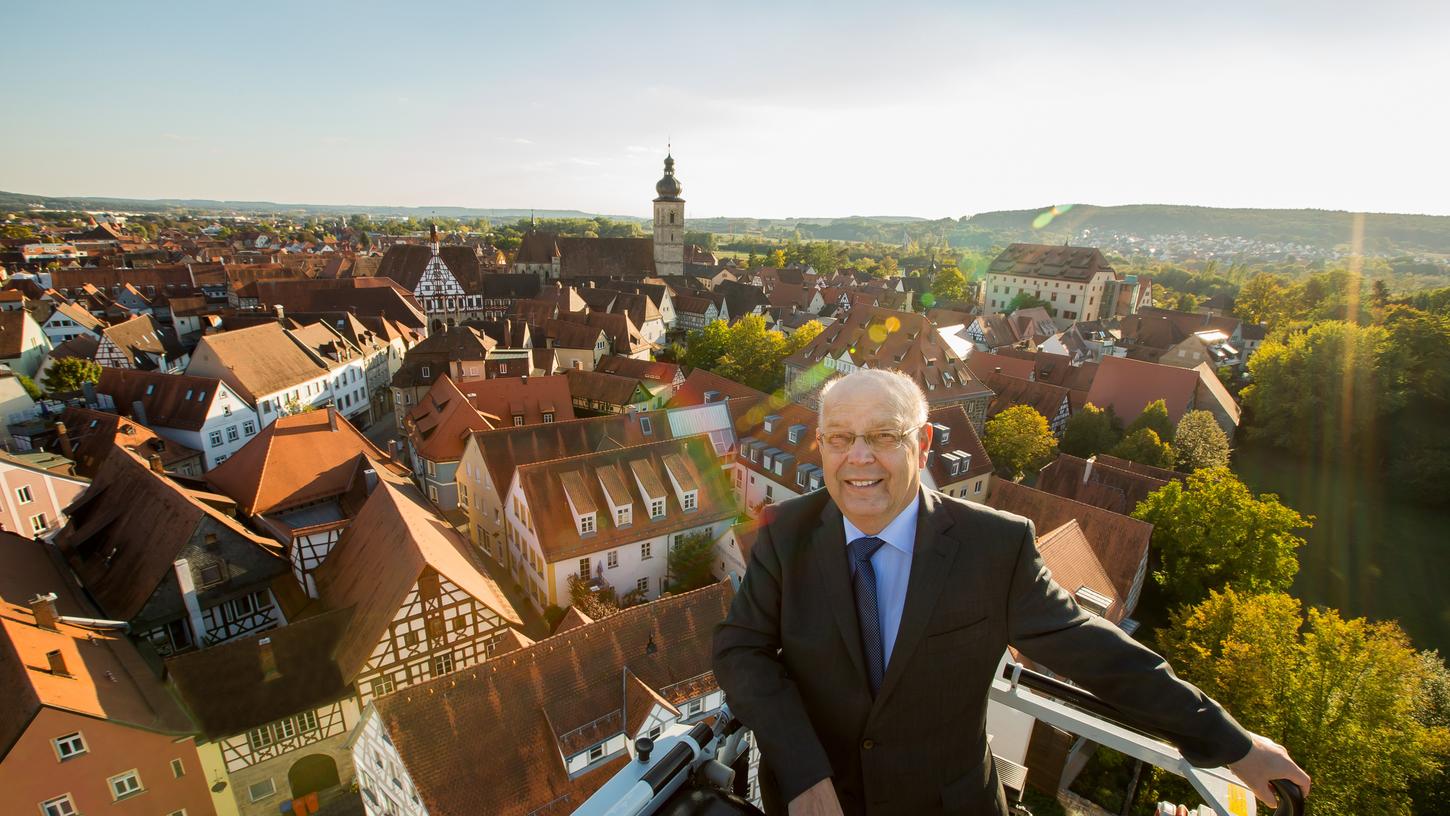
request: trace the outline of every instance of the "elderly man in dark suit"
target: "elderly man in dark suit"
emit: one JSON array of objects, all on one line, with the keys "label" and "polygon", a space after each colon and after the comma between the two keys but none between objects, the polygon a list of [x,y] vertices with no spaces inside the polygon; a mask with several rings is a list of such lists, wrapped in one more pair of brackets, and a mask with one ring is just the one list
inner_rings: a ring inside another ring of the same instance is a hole
[{"label": "elderly man in dark suit", "polygon": [[1274,801],[1269,779],[1288,778],[1308,791],[1309,779],[1277,744],[1244,730],[1210,698],[1174,676],[1162,658],[1085,611],[1052,580],[1036,549],[1033,526],[1025,519],[922,489],[919,476],[932,438],[924,395],[912,380],[894,372],[868,369],[836,380],[823,392],[818,433],[826,489],[775,506],[763,526],[730,613],[715,633],[715,672],[731,708],[754,733],[762,752],[760,782],[767,813],[814,814],[1007,814],[1006,802],[988,749],[985,725],[989,685],[1008,644],[1116,705],[1144,725],[1170,735],[1186,757],[1199,766],[1228,765],[1262,800]]}]

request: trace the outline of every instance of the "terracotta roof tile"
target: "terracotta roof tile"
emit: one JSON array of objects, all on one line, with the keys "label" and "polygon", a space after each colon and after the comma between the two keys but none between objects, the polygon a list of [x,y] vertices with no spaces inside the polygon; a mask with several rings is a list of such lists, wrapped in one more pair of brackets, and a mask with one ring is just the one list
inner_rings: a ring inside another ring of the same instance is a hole
[{"label": "terracotta roof tile", "polygon": [[313,358],[274,321],[256,326],[203,336],[192,360],[202,355],[204,349],[209,349],[227,373],[224,378],[243,397],[254,404],[262,397],[325,375],[329,370]]},{"label": "terracotta roof tile", "polygon": [[1054,580],[1070,594],[1075,594],[1084,587],[1112,601],[1102,617],[1119,624],[1127,615],[1124,603],[1125,598],[1106,573],[1093,548],[1076,520],[1070,520],[1059,527],[1037,537],[1037,546],[1045,564],[1051,572]]},{"label": "terracotta roof tile", "polygon": [[377,711],[428,811],[438,813],[487,813],[499,816],[572,812],[628,759],[626,754],[570,781],[561,756],[560,736],[603,719],[623,726],[634,717],[629,704],[646,705],[648,696],[627,689],[630,674],[661,698],[670,687],[697,688],[714,680],[710,674],[713,628],[726,616],[733,594],[730,583],[725,582],[630,608],[599,621],[574,628],[478,666],[398,691],[376,701]]},{"label": "terracotta roof tile", "polygon": [[152,371],[103,367],[96,388],[97,393],[110,396],[114,402],[116,411],[127,416],[133,416],[133,403],[140,401],[146,418],[141,422],[159,427],[196,431],[201,429],[220,389],[220,380],[210,377],[170,374]]}]

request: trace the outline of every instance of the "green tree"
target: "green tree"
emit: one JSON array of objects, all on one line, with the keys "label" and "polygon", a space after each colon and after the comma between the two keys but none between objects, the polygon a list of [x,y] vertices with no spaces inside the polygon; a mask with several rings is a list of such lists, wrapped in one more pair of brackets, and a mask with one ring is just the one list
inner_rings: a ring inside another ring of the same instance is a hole
[{"label": "green tree", "polygon": [[715,559],[714,552],[714,541],[709,532],[696,532],[685,536],[681,541],[670,546],[668,557],[669,581],[670,592],[684,592],[706,586],[713,582],[712,567]]},{"label": "green tree", "polygon": [[1112,455],[1135,462],[1160,468],[1171,469],[1175,461],[1175,456],[1171,444],[1165,441],[1151,428],[1143,427],[1126,435],[1112,450]]},{"label": "green tree", "polygon": [[816,339],[824,330],[823,324],[816,320],[811,320],[802,325],[789,335],[785,337],[782,353],[782,361],[804,348]]},{"label": "green tree", "polygon": [[1144,428],[1152,429],[1161,440],[1169,440],[1174,434],[1174,427],[1168,415],[1165,401],[1161,399],[1148,404],[1140,414],[1127,428],[1125,433],[1130,435]]},{"label": "green tree", "polygon": [[1363,448],[1373,441],[1376,419],[1400,406],[1404,399],[1392,365],[1384,364],[1392,348],[1385,328],[1335,321],[1315,324],[1305,332],[1271,336],[1248,362],[1251,383],[1241,392],[1245,405],[1252,414],[1249,435],[1301,455],[1319,453],[1333,456]]},{"label": "green tree", "polygon": [[1295,598],[1276,592],[1250,596],[1227,588],[1173,614],[1171,625],[1158,633],[1159,648],[1181,676],[1226,706],[1246,728],[1281,743],[1315,781],[1310,804],[1313,813],[1397,816],[1410,813],[1409,795],[1417,782],[1438,775],[1450,738],[1446,726],[1427,724],[1422,717],[1427,693],[1434,681],[1428,666],[1396,623],[1342,619],[1335,610],[1309,609],[1306,616]]},{"label": "green tree", "polygon": [[1045,308],[1049,315],[1056,317],[1056,309],[1048,302],[1025,291],[1021,291],[1010,300],[1004,312],[1010,314],[1020,309],[1040,306]]},{"label": "green tree", "polygon": [[570,574],[567,582],[571,603],[578,611],[597,621],[620,611],[621,605],[614,588],[600,577],[596,586],[591,586],[591,581]]},{"label": "green tree", "polygon": [[1255,495],[1226,467],[1197,470],[1183,482],[1173,481],[1143,499],[1131,515],[1154,525],[1151,542],[1160,562],[1152,577],[1173,603],[1197,603],[1212,590],[1230,587],[1246,592],[1286,591],[1298,569],[1296,550],[1306,542],[1294,532],[1312,525],[1313,520],[1282,504],[1274,493]]},{"label": "green tree", "polygon": [[1050,430],[1046,418],[1029,405],[1015,405],[1004,410],[986,422],[984,446],[998,473],[1014,480],[1020,480],[1027,470],[1041,467],[1055,453],[1057,442]]},{"label": "green tree", "polygon": [[1264,323],[1273,328],[1283,322],[1289,315],[1292,309],[1292,301],[1289,288],[1279,276],[1264,272],[1260,272],[1248,280],[1240,289],[1234,301],[1234,316],[1251,323]]},{"label": "green tree", "polygon": [[52,395],[71,394],[81,390],[82,384],[87,382],[94,383],[98,381],[101,374],[101,366],[93,361],[75,357],[66,357],[55,361],[49,366],[43,379],[45,392]]},{"label": "green tree", "polygon": [[1185,413],[1180,420],[1174,434],[1173,443],[1177,469],[1190,473],[1202,468],[1225,467],[1229,465],[1229,443],[1226,435],[1210,411],[1195,410]]},{"label": "green tree", "polygon": [[1117,427],[1118,423],[1111,406],[1101,410],[1090,402],[1070,417],[1066,426],[1061,445],[1062,452],[1083,458],[1089,458],[1099,453],[1110,451],[1120,441],[1121,433]]},{"label": "green tree", "polygon": [[766,392],[774,390],[783,378],[780,372],[780,365],[784,357],[785,340],[781,332],[767,329],[763,315],[747,315],[729,328],[729,344],[715,372],[726,378]]},{"label": "green tree", "polygon": [[708,324],[703,329],[688,333],[686,351],[679,361],[690,368],[703,368],[712,372],[717,368],[729,347],[730,335],[730,326],[724,320],[715,320]]},{"label": "green tree", "polygon": [[947,265],[937,270],[930,284],[930,292],[934,295],[938,302],[943,301],[957,302],[966,300],[968,296],[968,289],[967,280],[959,268],[954,265]]}]

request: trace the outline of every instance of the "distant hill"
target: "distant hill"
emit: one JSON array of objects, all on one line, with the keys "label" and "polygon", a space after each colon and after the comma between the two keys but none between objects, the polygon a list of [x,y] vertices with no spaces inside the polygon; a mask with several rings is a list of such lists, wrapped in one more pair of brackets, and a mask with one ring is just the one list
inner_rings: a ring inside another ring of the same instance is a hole
[{"label": "distant hill", "polygon": [[[1064,240],[1086,228],[1141,235],[1181,234],[1210,237],[1237,237],[1253,240],[1296,243],[1325,248],[1348,245],[1352,239],[1354,214],[1341,211],[1305,209],[1236,209],[1167,205],[1137,205],[1106,207],[1081,204],[1054,218],[1048,226],[1034,230],[1033,221],[1045,210],[1023,210],[980,213],[965,220],[968,225],[999,233]],[[1364,237],[1366,252],[1411,251],[1450,253],[1450,216],[1395,214],[1365,214]]]},{"label": "distant hill", "polygon": [[[498,208],[432,207],[296,204],[261,201],[243,201],[192,199],[141,199],[94,197],[53,197],[0,191],[0,211],[28,209],[37,206],[53,210],[113,210],[131,212],[160,213],[187,211],[192,213],[254,215],[308,215],[312,216],[366,214],[377,217],[412,217],[423,219],[429,217],[511,219],[526,218],[533,214],[540,218],[588,218],[594,215],[576,210],[539,210]],[[626,216],[609,216],[619,220],[644,221],[649,219]]]},{"label": "distant hill", "polygon": [[[843,218],[811,218],[761,219],[746,217],[689,218],[689,229],[724,234],[758,235],[764,238],[877,242],[898,245],[910,240],[980,249],[1016,241],[1051,243],[1080,240],[1083,229],[1143,237],[1170,234],[1297,244],[1327,250],[1347,248],[1352,238],[1354,215],[1348,212],[1307,209],[1236,209],[1170,205],[1095,206],[1077,204],[1039,228],[1033,223],[1046,209],[984,212],[967,217],[929,220],[910,216],[855,216]],[[56,197],[0,192],[0,210],[24,210],[38,205],[53,210],[115,210],[132,212],[312,216],[365,214],[375,217],[415,217],[486,218],[505,222],[534,215],[543,218],[593,218],[598,214],[574,210],[536,210],[505,208],[429,207],[298,204],[257,201],[226,201],[195,199],[137,199],[94,197]],[[1450,216],[1398,214],[1368,214],[1364,216],[1364,251],[1370,255],[1425,254],[1450,256]],[[630,216],[607,216],[616,220],[647,224],[648,219]]]}]

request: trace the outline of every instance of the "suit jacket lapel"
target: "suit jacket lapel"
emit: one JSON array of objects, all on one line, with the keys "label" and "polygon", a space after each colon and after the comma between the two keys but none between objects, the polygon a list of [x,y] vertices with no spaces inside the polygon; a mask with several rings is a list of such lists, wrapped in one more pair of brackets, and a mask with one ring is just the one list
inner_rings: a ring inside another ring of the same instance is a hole
[{"label": "suit jacket lapel", "polygon": [[892,656],[873,706],[873,714],[880,709],[893,690],[911,657],[922,641],[932,613],[946,584],[960,544],[944,534],[954,524],[951,515],[932,490],[922,489],[922,506],[918,514],[916,540],[902,616],[892,651]]},{"label": "suit jacket lapel", "polygon": [[864,688],[867,683],[859,623],[856,610],[845,544],[842,514],[833,501],[828,501],[812,540],[810,558],[812,570],[817,577],[819,590],[831,611],[854,667],[856,676]]}]

